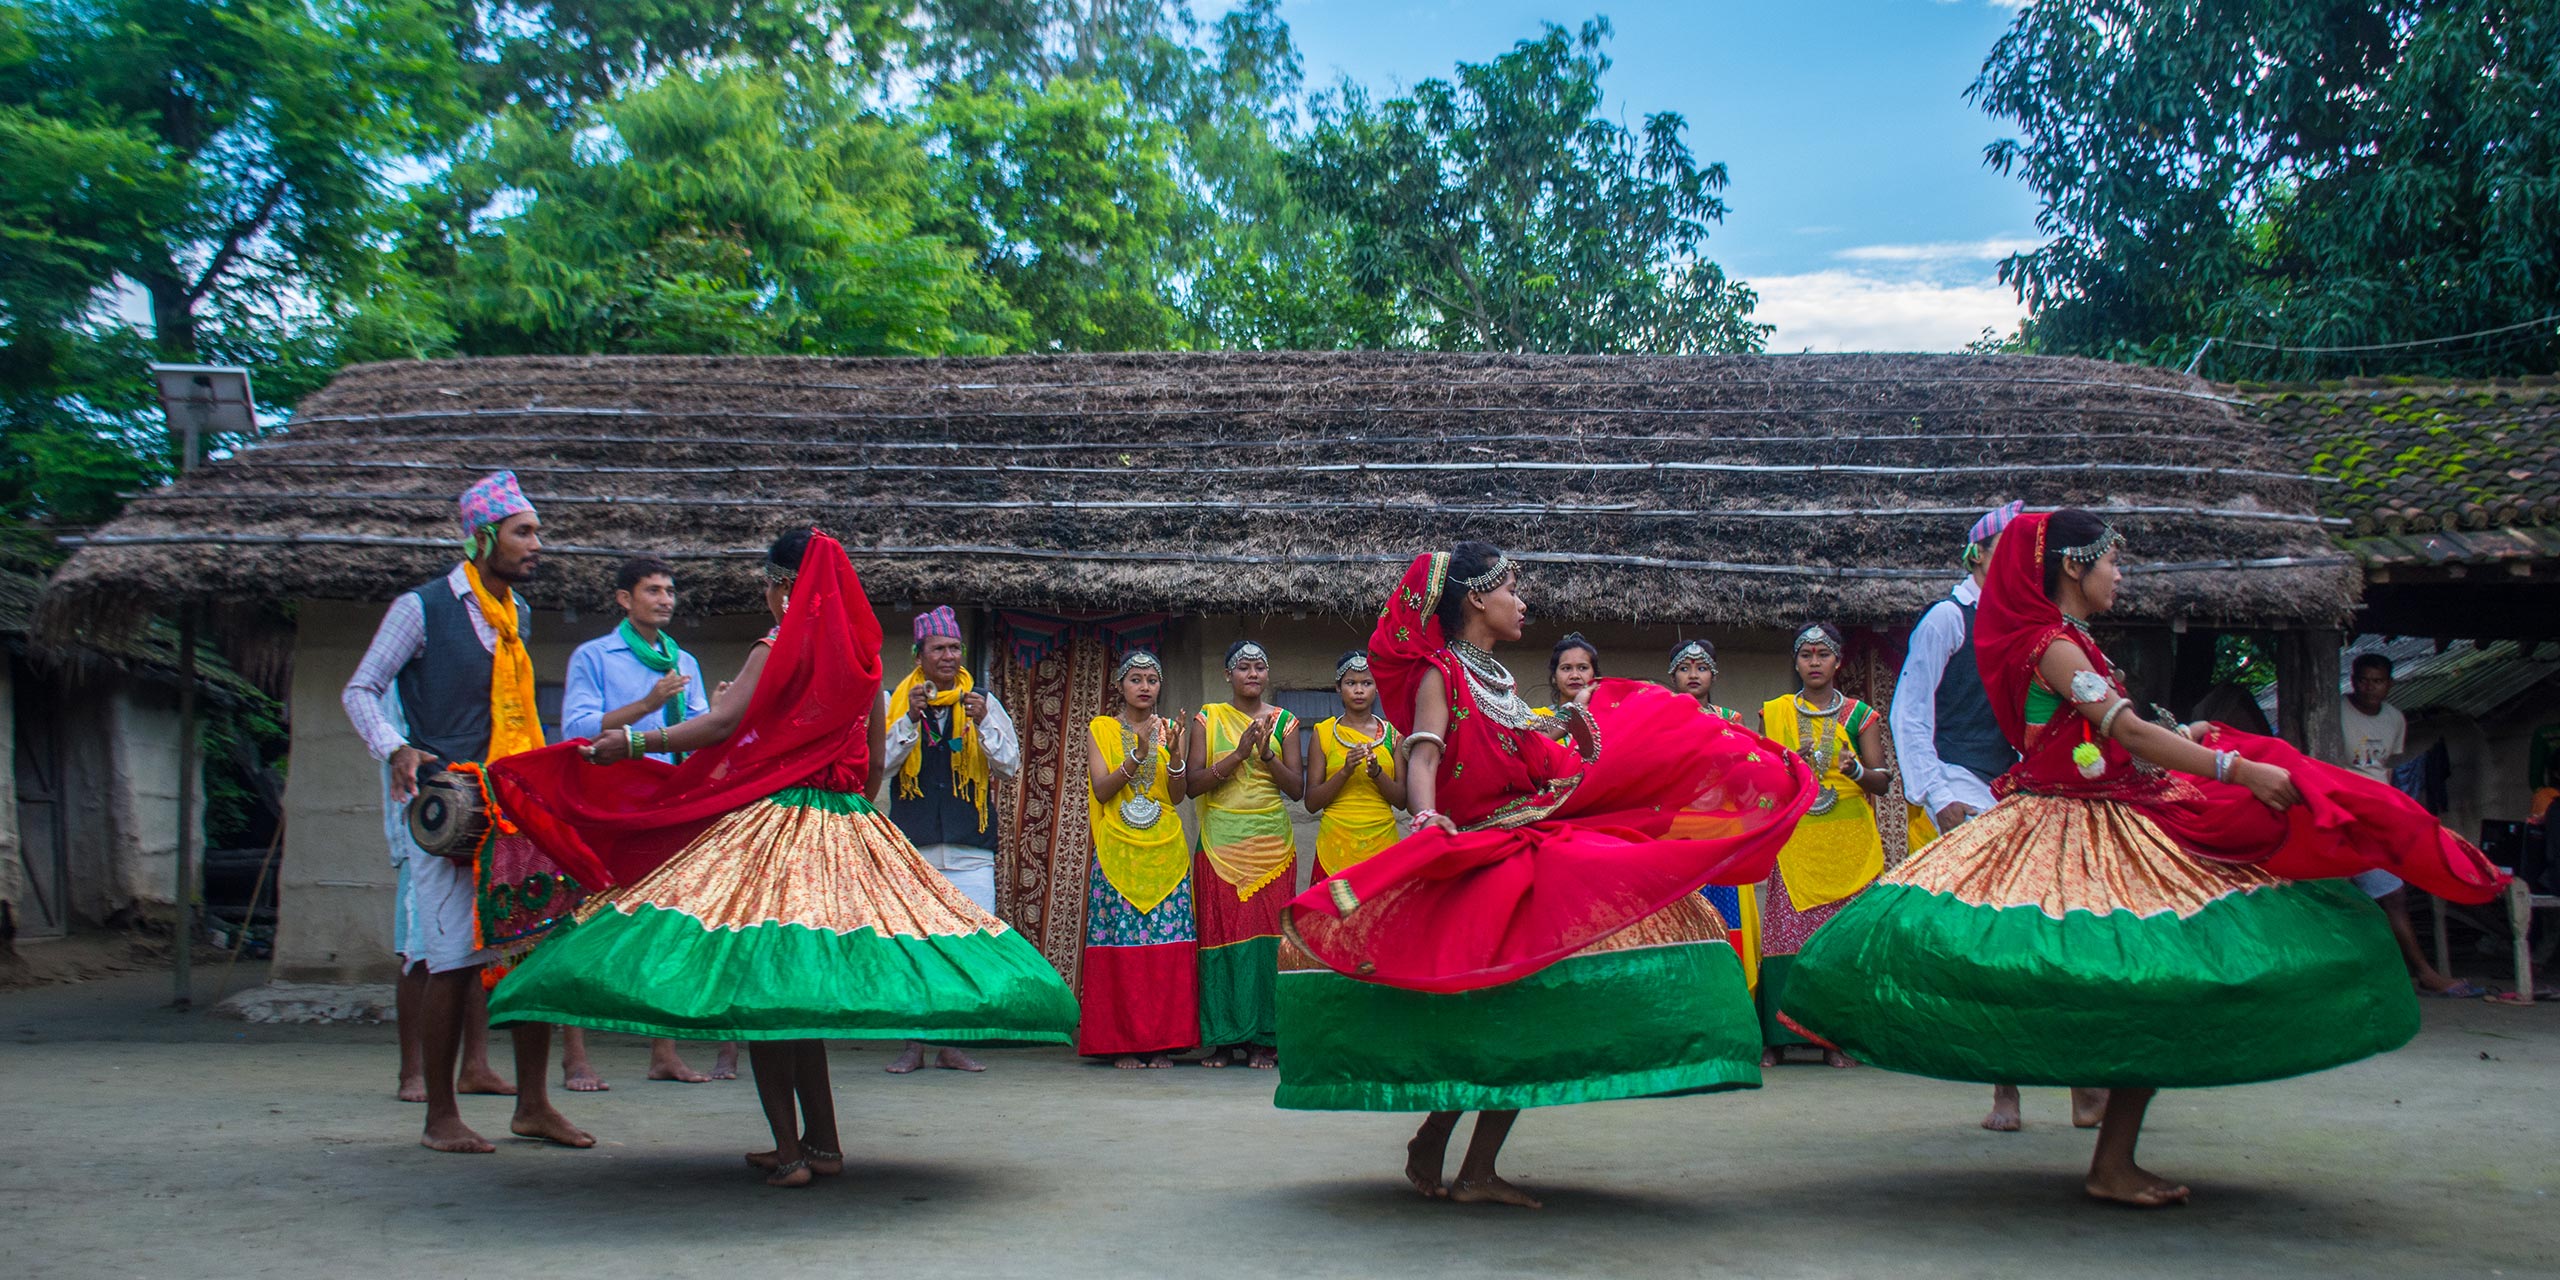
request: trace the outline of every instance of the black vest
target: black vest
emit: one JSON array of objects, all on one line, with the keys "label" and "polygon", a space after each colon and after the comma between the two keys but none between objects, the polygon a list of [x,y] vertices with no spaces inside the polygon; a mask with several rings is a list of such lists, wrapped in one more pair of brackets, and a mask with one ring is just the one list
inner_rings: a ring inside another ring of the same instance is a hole
[{"label": "black vest", "polygon": [[[919,741],[914,749],[920,759],[916,783],[922,795],[904,795],[905,784],[893,778],[890,790],[890,820],[919,848],[937,844],[993,849],[992,812],[987,826],[981,827],[975,804],[967,796],[953,794],[952,740],[946,736],[939,741]],[[927,708],[936,728],[946,731],[954,714],[965,714],[955,709]]]},{"label": "black vest", "polygon": [[[480,642],[466,603],[452,592],[446,580],[440,577],[414,590],[423,612],[423,641],[420,652],[394,678],[408,726],[407,742],[436,757],[427,771],[441,771],[445,763],[483,763],[492,729],[490,706],[492,655]],[[516,597],[520,637],[529,636],[530,610]]]},{"label": "black vest", "polygon": [[2006,772],[2020,759],[2004,736],[1990,706],[1974,648],[1975,607],[1952,601],[1961,614],[1964,628],[1962,646],[1949,658],[1936,690],[1934,744],[1941,761],[1963,767],[1989,780]]}]

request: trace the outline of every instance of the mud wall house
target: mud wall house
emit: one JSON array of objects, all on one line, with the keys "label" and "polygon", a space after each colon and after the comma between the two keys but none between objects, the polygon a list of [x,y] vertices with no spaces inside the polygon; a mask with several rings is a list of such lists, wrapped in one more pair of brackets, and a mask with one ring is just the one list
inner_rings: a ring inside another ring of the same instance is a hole
[{"label": "mud wall house", "polygon": [[2477,835],[2482,819],[2522,819],[2542,763],[2560,744],[2560,378],[2535,377],[2457,382],[2381,378],[2239,388],[2251,412],[2321,483],[2316,491],[2341,548],[2355,557],[2366,581],[2354,624],[2372,650],[2397,637],[2434,642],[2390,647],[2401,679],[2393,700],[2410,716],[2413,746],[2440,739],[2450,755],[2446,823],[2465,836]]},{"label": "mud wall house", "polygon": [[1028,738],[1026,777],[1004,790],[1000,909],[1070,974],[1078,961],[1086,865],[1082,746],[1114,660],[1133,643],[1165,653],[1175,707],[1222,695],[1225,646],[1248,635],[1272,650],[1284,700],[1322,710],[1337,654],[1362,642],[1386,590],[1415,551],[1489,538],[1525,560],[1533,629],[1511,664],[1540,697],[1546,645],[1573,628],[1600,644],[1607,673],[1656,679],[1675,639],[1708,636],[1723,652],[1722,700],[1746,708],[1791,689],[1788,640],[1807,620],[1830,619],[1853,635],[1852,685],[1887,703],[1904,628],[1954,581],[1957,544],[1979,511],[2008,499],[2097,507],[2130,533],[2134,578],[2117,621],[2140,678],[2165,684],[2176,625],[2332,633],[2353,607],[2359,574],[2326,537],[2310,482],[2229,394],[2171,373],[2076,360],[1973,356],[1515,357],[1332,353],[855,360],[772,358],[523,358],[356,366],[304,403],[290,430],[136,502],[58,573],[45,616],[62,628],[105,632],[191,597],[244,631],[290,611],[294,740],[278,977],[377,980],[390,972],[380,773],[337,711],[337,697],[388,599],[452,563],[454,495],[483,472],[512,467],[545,516],[548,555],[532,598],[539,668],[555,680],[570,646],[605,630],[615,562],[642,551],[674,561],[686,601],[679,637],[726,672],[761,628],[760,550],[780,528],[812,521],[843,537],[883,617],[892,674],[904,671],[908,616],[950,602],[972,617],[975,660]]},{"label": "mud wall house", "polygon": [[[175,898],[175,858],[180,825],[179,682],[175,635],[164,625],[145,625],[97,645],[54,646],[37,643],[30,632],[43,581],[30,571],[0,567],[0,718],[9,730],[0,740],[0,936],[38,940],[75,930],[169,917]],[[198,681],[207,708],[217,712],[256,693],[246,681],[208,654]],[[202,830],[205,789],[199,785],[189,823]]]}]

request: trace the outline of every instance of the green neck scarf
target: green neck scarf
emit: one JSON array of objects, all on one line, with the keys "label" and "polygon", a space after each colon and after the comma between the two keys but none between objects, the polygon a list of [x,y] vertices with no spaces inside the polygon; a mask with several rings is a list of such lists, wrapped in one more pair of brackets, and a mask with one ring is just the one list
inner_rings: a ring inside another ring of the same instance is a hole
[{"label": "green neck scarf", "polygon": [[[653,673],[661,676],[677,670],[683,652],[671,636],[661,631],[654,646],[627,618],[619,624],[619,635],[635,659]],[[679,693],[662,704],[663,723],[670,728],[681,723],[685,715],[685,694]]]}]

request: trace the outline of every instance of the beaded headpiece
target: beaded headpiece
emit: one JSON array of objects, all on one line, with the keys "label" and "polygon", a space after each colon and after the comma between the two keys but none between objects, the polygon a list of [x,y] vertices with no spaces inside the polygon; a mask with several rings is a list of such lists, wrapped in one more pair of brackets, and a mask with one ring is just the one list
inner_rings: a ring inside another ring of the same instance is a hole
[{"label": "beaded headpiece", "polygon": [[787,588],[795,582],[798,575],[796,570],[786,568],[768,559],[761,566],[764,578],[769,583]]},{"label": "beaded headpiece", "polygon": [[1505,578],[1517,572],[1517,566],[1507,555],[1498,553],[1495,562],[1482,573],[1470,578],[1459,579],[1455,582],[1462,590],[1473,592],[1489,591],[1500,585]]},{"label": "beaded headpiece", "polygon": [[1819,644],[1835,653],[1840,651],[1843,643],[1827,625],[1818,623],[1807,626],[1797,634],[1792,647],[1799,651],[1811,644]]},{"label": "beaded headpiece", "polygon": [[1693,660],[1702,661],[1711,675],[1718,674],[1718,668],[1712,652],[1704,642],[1692,639],[1673,651],[1666,672],[1675,672],[1685,663]]},{"label": "beaded headpiece", "polygon": [[2057,553],[2067,560],[2086,566],[2094,563],[2123,541],[2122,536],[2111,524],[2103,527],[2101,533],[2089,542],[2080,546],[2059,548]]},{"label": "beaded headpiece", "polygon": [[1118,663],[1112,674],[1112,683],[1116,685],[1135,669],[1147,669],[1161,673],[1162,666],[1155,654],[1142,649],[1132,649]]},{"label": "beaded headpiece", "polygon": [[1370,671],[1370,661],[1366,651],[1354,651],[1347,654],[1337,663],[1336,674],[1337,681],[1352,671],[1365,672]]},{"label": "beaded headpiece", "polygon": [[1259,661],[1268,666],[1269,660],[1267,652],[1257,642],[1245,641],[1239,643],[1230,650],[1226,663],[1226,669],[1232,671],[1245,662]]}]

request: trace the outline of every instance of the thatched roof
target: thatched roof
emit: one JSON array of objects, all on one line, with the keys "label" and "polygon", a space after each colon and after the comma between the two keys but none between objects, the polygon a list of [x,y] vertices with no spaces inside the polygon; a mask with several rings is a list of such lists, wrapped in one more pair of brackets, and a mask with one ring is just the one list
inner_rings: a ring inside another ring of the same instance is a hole
[{"label": "thatched roof", "polygon": [[2320,486],[2323,511],[2344,520],[2343,543],[2369,565],[2422,568],[2453,564],[2513,566],[2518,571],[2560,559],[2560,378],[2543,376],[2454,382],[2419,379],[2352,379],[2328,383],[2243,386],[2236,391],[2252,402],[2250,413],[2291,445],[2310,474],[2336,482]]},{"label": "thatched roof", "polygon": [[185,596],[229,606],[301,598],[383,601],[454,557],[453,495],[486,470],[514,468],[543,513],[548,548],[535,603],[601,607],[617,557],[643,551],[676,560],[691,607],[740,612],[757,608],[759,550],[779,528],[813,520],[846,540],[877,601],[944,601],[1061,610],[1369,614],[1412,552],[1480,536],[1527,554],[1534,606],[1553,617],[1739,625],[1901,623],[1944,590],[1962,533],[1978,511],[2007,498],[2109,511],[2130,536],[2139,573],[2120,608],[2130,621],[2181,616],[2240,626],[2332,625],[2352,608],[2358,576],[2327,539],[2310,482],[2223,391],[2170,372],[2073,359],[1898,355],[1684,358],[1332,353],[1084,356],[956,360],[769,358],[522,358],[354,366],[303,404],[289,432],[138,499],[63,567],[47,609],[63,625],[102,625]]}]

